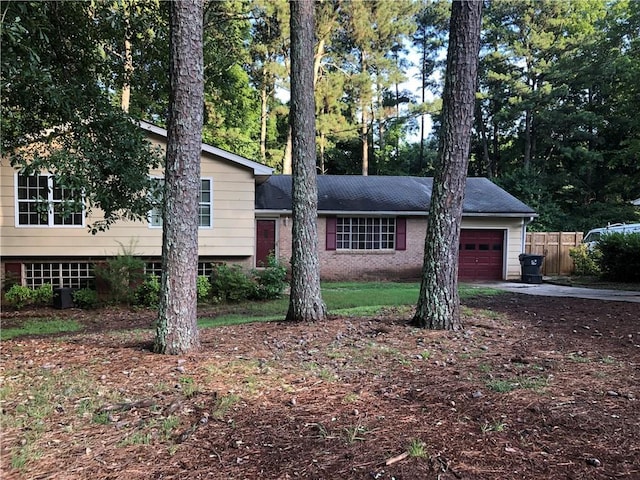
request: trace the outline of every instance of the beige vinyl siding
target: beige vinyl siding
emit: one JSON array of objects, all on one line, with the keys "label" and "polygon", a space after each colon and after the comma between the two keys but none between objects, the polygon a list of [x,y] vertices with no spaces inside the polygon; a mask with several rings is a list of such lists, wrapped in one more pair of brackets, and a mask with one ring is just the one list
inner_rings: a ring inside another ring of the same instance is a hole
[{"label": "beige vinyl siding", "polygon": [[[132,248],[137,256],[161,256],[162,228],[149,228],[148,222],[120,221],[105,232],[91,235],[85,227],[43,227],[15,226],[15,170],[4,161],[0,167],[0,256],[7,257],[51,256],[70,258],[111,256],[122,252],[122,246]],[[205,153],[201,166],[201,178],[212,178],[213,200],[213,214],[212,227],[199,229],[200,256],[252,256],[254,251],[255,224],[254,213],[255,184],[252,170],[212,156]],[[87,219],[87,223],[92,223],[100,213],[94,210],[94,216]],[[162,172],[154,171],[151,175],[160,176]]]}]

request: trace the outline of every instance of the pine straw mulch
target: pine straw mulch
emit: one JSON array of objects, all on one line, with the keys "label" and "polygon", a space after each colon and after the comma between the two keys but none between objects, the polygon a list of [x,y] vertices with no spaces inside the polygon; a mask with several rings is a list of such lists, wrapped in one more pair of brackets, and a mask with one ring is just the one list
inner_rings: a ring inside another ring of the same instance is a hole
[{"label": "pine straw mulch", "polygon": [[[201,330],[201,351],[177,358],[151,354],[152,330],[121,330],[131,326],[150,326],[152,313],[115,311],[86,314],[78,311],[49,312],[74,316],[88,327],[85,332],[68,336],[4,341],[1,346],[2,478],[7,479],[346,479],[587,479],[640,478],[640,413],[639,402],[640,329],[637,304],[505,294],[465,301],[465,330],[460,332],[425,331],[406,326],[410,312],[390,310],[374,318],[334,318],[312,325],[274,323],[244,325]],[[2,321],[19,322],[17,316]]]}]

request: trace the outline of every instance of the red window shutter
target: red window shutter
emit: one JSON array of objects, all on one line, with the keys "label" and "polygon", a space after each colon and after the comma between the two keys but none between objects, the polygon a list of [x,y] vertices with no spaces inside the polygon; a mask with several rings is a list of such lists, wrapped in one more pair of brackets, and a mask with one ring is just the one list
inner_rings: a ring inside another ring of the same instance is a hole
[{"label": "red window shutter", "polygon": [[395,250],[406,250],[406,218],[396,218],[396,243]]},{"label": "red window shutter", "polygon": [[326,250],[336,250],[336,229],[337,221],[336,217],[326,217]]}]

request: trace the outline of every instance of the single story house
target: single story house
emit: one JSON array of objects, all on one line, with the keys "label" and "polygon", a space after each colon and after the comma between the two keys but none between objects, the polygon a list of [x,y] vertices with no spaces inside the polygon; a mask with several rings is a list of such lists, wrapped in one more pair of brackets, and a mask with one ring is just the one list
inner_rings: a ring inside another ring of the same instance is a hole
[{"label": "single story house", "polygon": [[[151,211],[146,222],[120,221],[104,232],[92,236],[85,225],[96,220],[78,212],[63,219],[56,211],[56,185],[47,173],[26,177],[3,161],[0,165],[0,273],[4,281],[8,276],[32,288],[47,282],[58,287],[80,288],[95,283],[93,265],[126,251],[145,260],[147,273],[160,273],[162,239],[161,216]],[[432,179],[415,177],[337,176],[318,176],[319,198],[318,227],[322,279],[389,279],[418,278],[421,268]],[[199,274],[209,275],[212,263],[225,262],[240,265],[247,269],[262,265],[270,251],[287,262],[291,254],[291,176],[274,175],[272,168],[203,143],[202,148],[199,247]],[[460,248],[460,278],[464,280],[510,279],[520,277],[519,253],[523,252],[526,225],[535,215],[534,211],[487,179],[470,177],[467,184]],[[144,122],[140,123],[152,143],[162,146],[166,144],[166,130]],[[46,198],[49,205],[45,212],[37,208],[38,198]],[[152,171],[150,175],[161,179],[162,171]]]},{"label": "single story house", "polygon": [[[322,175],[317,177],[318,187],[318,224],[319,260],[322,279],[419,279],[422,267],[428,212],[433,182],[433,178],[398,176],[356,176]],[[461,229],[459,260],[459,278],[464,281],[513,279],[521,277],[521,269],[518,257],[524,250],[526,226],[536,215],[533,210],[486,178],[467,178]],[[256,214],[257,228],[256,263],[263,262],[270,251],[280,258],[291,258],[291,176],[275,175],[256,187]]]}]

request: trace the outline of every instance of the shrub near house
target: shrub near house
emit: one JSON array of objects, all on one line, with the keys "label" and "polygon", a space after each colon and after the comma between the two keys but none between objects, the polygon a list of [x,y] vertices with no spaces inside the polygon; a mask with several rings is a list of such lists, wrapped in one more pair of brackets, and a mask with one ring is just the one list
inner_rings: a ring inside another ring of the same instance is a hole
[{"label": "shrub near house", "polygon": [[601,253],[601,257],[599,262],[603,278],[613,281],[626,282],[640,282],[640,233],[613,233],[602,236],[598,243],[598,249]]}]

